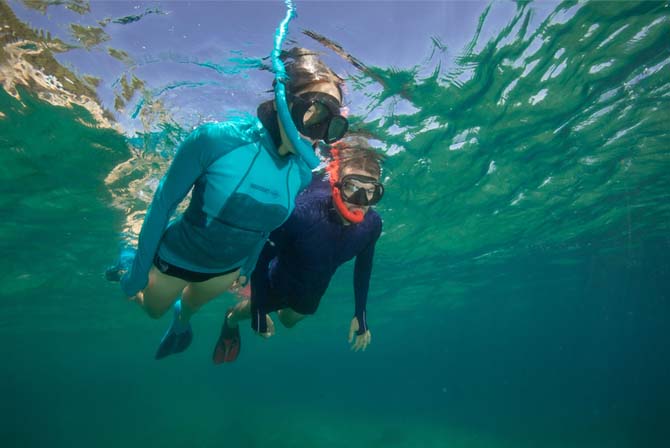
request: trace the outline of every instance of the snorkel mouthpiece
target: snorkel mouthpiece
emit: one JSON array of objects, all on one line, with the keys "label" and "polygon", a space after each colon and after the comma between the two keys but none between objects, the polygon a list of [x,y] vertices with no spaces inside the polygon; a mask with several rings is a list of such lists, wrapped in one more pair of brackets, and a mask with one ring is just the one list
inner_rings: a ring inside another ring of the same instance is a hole
[{"label": "snorkel mouthpiece", "polygon": [[291,116],[286,98],[286,88],[284,82],[288,78],[284,64],[280,57],[282,44],[287,32],[289,22],[295,15],[295,9],[292,0],[286,0],[287,14],[277,29],[275,36],[274,48],[272,52],[272,62],[275,73],[276,82],[274,88],[278,117],[291,144],[310,169],[314,169],[320,164],[320,160],[316,154],[309,141],[300,136]]}]

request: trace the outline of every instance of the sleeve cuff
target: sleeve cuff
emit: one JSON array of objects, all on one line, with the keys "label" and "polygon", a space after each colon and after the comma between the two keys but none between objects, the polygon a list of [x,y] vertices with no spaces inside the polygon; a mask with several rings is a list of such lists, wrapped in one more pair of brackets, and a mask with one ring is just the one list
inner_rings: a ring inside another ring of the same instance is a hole
[{"label": "sleeve cuff", "polygon": [[148,278],[143,285],[141,284],[136,284],[139,282],[133,282],[130,273],[130,271],[122,276],[120,281],[121,287],[124,293],[127,297],[131,297],[135,296],[138,292],[143,290],[148,285]]},{"label": "sleeve cuff", "polygon": [[259,333],[267,333],[267,326],[266,313],[258,309],[253,309],[251,315],[251,326],[253,330]]},{"label": "sleeve cuff", "polygon": [[368,330],[368,328],[366,320],[366,313],[364,310],[362,313],[358,314],[355,316],[358,321],[359,327],[358,332],[357,330],[357,335],[361,335],[365,334]]}]

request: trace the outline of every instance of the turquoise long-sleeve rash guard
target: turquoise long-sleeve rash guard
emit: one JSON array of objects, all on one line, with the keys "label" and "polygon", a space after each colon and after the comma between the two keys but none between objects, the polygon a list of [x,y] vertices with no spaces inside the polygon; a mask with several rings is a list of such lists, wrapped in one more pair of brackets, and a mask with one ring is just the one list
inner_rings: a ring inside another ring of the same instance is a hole
[{"label": "turquoise long-sleeve rash guard", "polygon": [[[149,273],[155,254],[170,264],[196,272],[217,273],[240,267],[242,275],[249,277],[269,233],[287,219],[295,205],[295,196],[311,182],[311,171],[301,158],[294,155],[280,156],[271,136],[258,119],[249,117],[244,119],[202,125],[192,132],[180,146],[167,172],[156,191],[139,235],[138,250],[130,270],[121,280],[122,289],[127,296],[133,296],[146,287]],[[172,213],[193,187],[191,200],[186,211],[168,225]]]}]

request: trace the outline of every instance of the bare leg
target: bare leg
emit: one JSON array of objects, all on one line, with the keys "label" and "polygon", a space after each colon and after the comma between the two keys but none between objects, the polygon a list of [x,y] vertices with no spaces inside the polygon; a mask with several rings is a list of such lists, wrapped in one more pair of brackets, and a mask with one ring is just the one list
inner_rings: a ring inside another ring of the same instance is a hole
[{"label": "bare leg", "polygon": [[237,327],[239,322],[243,320],[247,320],[251,318],[250,305],[250,300],[246,299],[237,303],[226,315],[228,326],[231,328]]},{"label": "bare leg", "polygon": [[291,328],[297,324],[300,321],[306,317],[305,315],[298,313],[293,310],[289,308],[285,308],[278,311],[278,315],[279,319],[283,325],[287,328]]},{"label": "bare leg", "polygon": [[231,273],[210,279],[204,282],[188,283],[183,290],[182,297],[182,314],[181,319],[186,322],[201,306],[229,290],[233,283],[239,276],[239,269]]},{"label": "bare leg", "polygon": [[141,305],[150,317],[157,319],[164,315],[167,310],[173,305],[179,295],[187,284],[185,280],[170,276],[162,273],[153,265],[149,274],[149,280],[148,285],[143,291],[143,295],[144,299]]},{"label": "bare leg", "polygon": [[[230,328],[236,328],[240,321],[251,319],[250,300],[246,299],[237,303],[233,308],[229,310],[225,317],[226,321],[226,325]],[[266,314],[267,332],[264,336],[270,335],[274,335],[275,331],[274,323],[270,316]]]},{"label": "bare leg", "polygon": [[[250,300],[248,299],[238,303],[226,316],[229,328],[233,328],[236,327],[240,321],[246,320],[251,318],[250,305]],[[280,320],[286,328],[290,328],[296,325],[298,322],[307,316],[296,312],[288,307],[277,311]]]},{"label": "bare leg", "polygon": [[181,292],[182,298],[182,319],[187,321],[193,313],[197,311],[200,307],[217,296],[228,290],[239,275],[239,270],[222,276],[215,277],[204,282],[190,283],[182,279],[162,273],[153,265],[149,274],[149,282],[143,293],[143,301],[142,306],[150,317],[158,319],[173,305]]}]

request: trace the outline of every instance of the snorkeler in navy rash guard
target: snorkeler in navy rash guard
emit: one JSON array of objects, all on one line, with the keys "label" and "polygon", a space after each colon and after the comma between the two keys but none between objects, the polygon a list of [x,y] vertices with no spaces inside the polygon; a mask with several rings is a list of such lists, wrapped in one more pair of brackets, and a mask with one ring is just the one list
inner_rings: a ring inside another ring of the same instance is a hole
[{"label": "snorkeler in navy rash guard", "polygon": [[380,156],[368,146],[362,137],[348,137],[333,146],[334,161],[329,167],[330,180],[316,179],[296,200],[296,206],[290,218],[280,227],[271,233],[269,241],[264,247],[251,278],[251,298],[239,303],[226,314],[221,334],[213,354],[213,363],[230,362],[236,359],[240,350],[239,321],[251,318],[253,330],[267,338],[274,334],[274,325],[267,313],[277,310],[280,321],[287,327],[291,327],[306,316],[315,313],[332,277],[339,266],[355,257],[354,276],[355,309],[349,332],[349,341],[355,351],[365,350],[372,338],[366,319],[366,305],[375,247],[382,230],[382,221],[378,213],[368,207],[379,201],[383,194],[383,186],[379,183],[380,171]]},{"label": "snorkeler in navy rash guard", "polygon": [[[157,359],[186,350],[193,338],[189,318],[204,304],[228,290],[238,277],[250,275],[268,235],[289,217],[295,205],[295,196],[311,182],[311,168],[295,145],[309,146],[319,140],[333,142],[342,137],[347,129],[347,121],[340,113],[342,80],[323,63],[314,52],[296,48],[285,54],[287,79],[281,81],[287,91],[292,123],[278,118],[274,101],[267,101],[258,107],[258,118],[206,124],[193,131],[182,144],[155,194],[139,235],[138,250],[131,267],[121,279],[122,289],[130,299],[137,302],[153,318],[161,317],[174,303],[173,320],[156,353]],[[167,225],[176,207],[192,188],[192,195],[186,212]],[[293,124],[304,141],[297,142],[286,135]],[[116,274],[108,272],[108,279]]]}]

